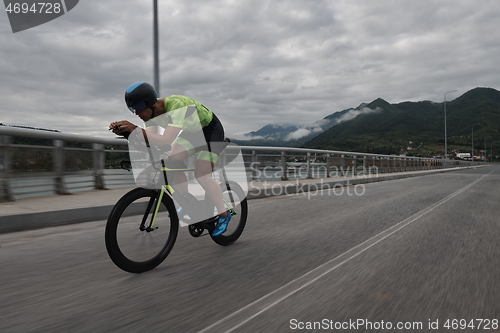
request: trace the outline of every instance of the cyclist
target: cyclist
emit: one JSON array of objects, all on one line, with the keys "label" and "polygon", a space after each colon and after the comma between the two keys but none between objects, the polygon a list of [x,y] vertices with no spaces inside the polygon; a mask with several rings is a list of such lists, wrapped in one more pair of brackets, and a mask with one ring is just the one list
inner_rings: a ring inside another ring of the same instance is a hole
[{"label": "cyclist", "polygon": [[[222,192],[218,184],[211,176],[214,165],[217,161],[224,138],[224,130],[221,123],[214,113],[202,104],[187,96],[175,95],[159,99],[154,87],[145,82],[136,82],[127,88],[125,94],[125,102],[130,111],[136,115],[149,125],[151,120],[166,130],[161,134],[156,134],[156,127],[148,126],[146,130],[148,142],[156,146],[171,145],[170,158],[176,160],[184,160],[195,153],[197,153],[195,169],[195,176],[198,182],[216,205],[219,215],[218,220],[212,235],[218,236],[224,233],[231,218],[231,214],[224,208]],[[125,120],[112,122],[109,127],[115,134],[126,136],[139,127]],[[185,173],[177,172],[174,178],[174,184],[186,184],[178,190],[187,191],[187,179]],[[193,119],[197,119],[198,133],[186,130],[189,126],[193,126]],[[185,114],[188,106],[196,106],[196,114]],[[195,137],[204,137],[203,145],[193,142]]]}]

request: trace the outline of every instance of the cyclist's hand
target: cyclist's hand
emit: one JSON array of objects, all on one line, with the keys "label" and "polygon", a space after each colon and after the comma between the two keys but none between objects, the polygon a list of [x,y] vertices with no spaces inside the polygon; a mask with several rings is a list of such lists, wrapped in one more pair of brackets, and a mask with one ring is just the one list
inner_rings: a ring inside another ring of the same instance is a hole
[{"label": "cyclist's hand", "polygon": [[124,133],[131,133],[137,126],[125,120],[123,121],[114,122],[109,125],[109,129],[115,134],[120,135]]}]

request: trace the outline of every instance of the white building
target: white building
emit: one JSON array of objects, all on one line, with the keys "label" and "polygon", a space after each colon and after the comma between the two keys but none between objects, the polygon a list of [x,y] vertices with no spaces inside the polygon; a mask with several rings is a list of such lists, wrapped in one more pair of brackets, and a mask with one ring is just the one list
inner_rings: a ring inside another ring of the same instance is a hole
[{"label": "white building", "polygon": [[458,153],[455,155],[459,158],[464,159],[470,159],[471,155],[471,153]]}]

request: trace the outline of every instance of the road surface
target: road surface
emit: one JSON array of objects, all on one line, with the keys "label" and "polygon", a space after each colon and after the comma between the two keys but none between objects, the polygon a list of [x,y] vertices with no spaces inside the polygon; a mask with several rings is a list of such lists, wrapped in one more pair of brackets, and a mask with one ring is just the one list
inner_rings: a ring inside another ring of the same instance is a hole
[{"label": "road surface", "polygon": [[294,195],[250,200],[248,226],[238,242],[228,247],[217,246],[208,236],[194,240],[183,227],[173,251],[163,264],[152,271],[141,274],[129,274],[118,269],[108,258],[104,243],[105,220],[0,235],[0,332],[321,332],[336,331],[369,332],[379,331],[434,332],[499,332],[500,308],[500,167],[493,166]]}]

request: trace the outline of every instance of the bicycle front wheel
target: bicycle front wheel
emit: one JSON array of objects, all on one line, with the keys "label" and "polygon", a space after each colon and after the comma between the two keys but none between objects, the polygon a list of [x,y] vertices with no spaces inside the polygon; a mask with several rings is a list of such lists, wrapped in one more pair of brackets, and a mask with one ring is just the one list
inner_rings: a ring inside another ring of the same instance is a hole
[{"label": "bicycle front wheel", "polygon": [[152,269],[159,265],[168,255],[172,249],[178,233],[179,222],[174,203],[169,196],[164,195],[155,218],[153,219],[157,206],[157,202],[161,190],[138,188],[127,193],[120,199],[111,212],[106,225],[105,238],[106,246],[109,256],[117,266],[125,271],[133,273],[141,273]]}]

